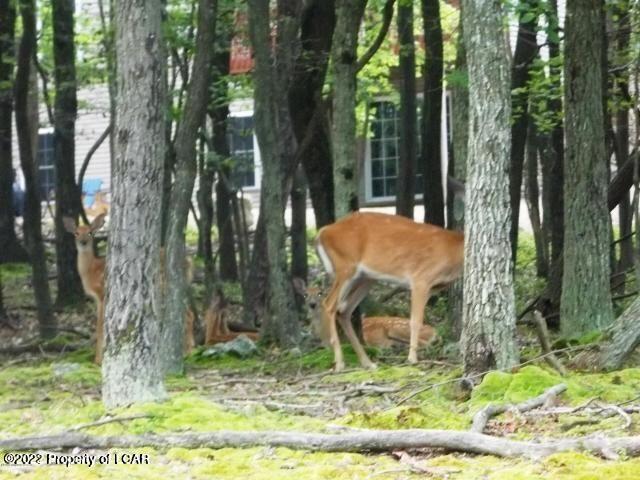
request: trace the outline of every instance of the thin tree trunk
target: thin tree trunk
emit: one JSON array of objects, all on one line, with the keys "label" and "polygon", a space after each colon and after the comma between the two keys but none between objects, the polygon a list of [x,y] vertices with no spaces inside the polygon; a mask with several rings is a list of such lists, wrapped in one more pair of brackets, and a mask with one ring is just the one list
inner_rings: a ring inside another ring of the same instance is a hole
[{"label": "thin tree trunk", "polygon": [[441,226],[445,226],[444,207],[444,196],[442,182],[441,131],[442,95],[443,67],[443,43],[439,4],[439,0],[422,0],[422,7],[424,26],[425,47],[424,80],[424,97],[422,131],[422,156],[421,160],[424,166],[424,197],[425,223],[430,223]]},{"label": "thin tree trunk", "polygon": [[[561,114],[563,110],[561,99],[552,94],[549,103],[550,111],[558,115],[558,120],[551,133],[550,142],[548,146],[548,153],[543,156],[544,187],[543,194],[547,200],[543,201],[544,213],[544,224],[548,226],[547,231],[551,246],[549,277],[541,308],[545,316],[558,312],[560,307],[560,297],[562,289],[563,265],[564,221],[564,118]],[[551,59],[559,60],[561,55],[560,48],[560,33],[557,0],[550,0],[550,9],[547,13],[549,52]],[[556,63],[550,62],[550,78],[553,83],[551,90],[558,93],[562,91],[561,79],[562,75],[561,67]],[[551,327],[559,325],[557,321],[548,323]]]},{"label": "thin tree trunk", "polygon": [[3,291],[2,278],[2,273],[0,269],[0,322],[1,322],[7,318],[7,314],[4,303]]},{"label": "thin tree trunk", "polygon": [[23,33],[18,52],[15,95],[16,115],[16,123],[21,165],[26,185],[24,220],[25,243],[31,259],[33,288],[35,296],[41,339],[53,338],[57,331],[56,319],[52,310],[45,251],[42,236],[40,203],[35,161],[35,152],[33,136],[37,128],[37,120],[30,117],[29,98],[37,99],[37,91],[30,91],[31,82],[30,80],[32,64],[31,60],[36,47],[36,32],[35,3],[31,0],[21,0],[19,6],[23,24]]},{"label": "thin tree trunk", "polygon": [[335,217],[339,219],[351,212],[358,210],[358,185],[355,112],[356,102],[356,84],[358,33],[367,0],[336,0],[336,24],[334,32],[332,48],[333,75],[334,83],[332,131],[334,194],[334,207]]},{"label": "thin tree trunk", "polygon": [[513,263],[516,261],[518,238],[519,218],[526,139],[529,120],[527,113],[528,99],[528,91],[526,87],[530,77],[530,67],[538,52],[536,40],[537,28],[537,0],[527,0],[519,4],[520,12],[518,33],[513,61],[511,83],[511,91],[518,90],[512,99],[515,118],[511,130],[510,193],[511,217],[511,242]]},{"label": "thin tree trunk", "polygon": [[[291,274],[293,278],[302,278],[306,284],[308,271],[306,228],[306,181],[302,165],[298,166],[293,182],[291,192],[291,208],[292,212],[291,233]],[[300,297],[298,305],[301,306],[304,300]]]},{"label": "thin tree trunk", "polygon": [[117,63],[118,105],[114,128],[115,164],[113,168],[112,199],[108,242],[105,333],[106,347],[102,367],[103,401],[108,408],[139,402],[156,401],[166,397],[163,381],[162,342],[162,301],[160,297],[160,265],[161,213],[159,207],[162,195],[163,164],[165,152],[165,130],[166,100],[164,39],[161,25],[162,8],[160,0],[142,0],[138,2],[117,2],[115,14],[115,42]]},{"label": "thin tree trunk", "polygon": [[[619,206],[620,237],[627,239],[620,241],[620,255],[616,270],[619,273],[627,270],[633,266],[633,238],[631,238],[633,214],[628,194],[625,194]],[[629,159],[629,108],[625,106],[618,109],[616,116],[616,130],[615,134],[616,148],[616,162],[619,170]],[[626,11],[622,6],[617,11],[619,18],[617,25],[617,34],[616,49],[623,58],[629,47],[631,29],[630,22],[630,12]],[[627,70],[623,69],[615,76],[618,98],[625,102],[630,101],[629,88],[629,75]]]},{"label": "thin tree trunk", "polygon": [[178,124],[175,142],[176,160],[175,178],[169,203],[168,224],[165,247],[166,257],[166,277],[167,284],[163,338],[165,373],[178,373],[183,371],[184,339],[184,322],[189,302],[185,268],[186,246],[185,234],[189,213],[189,208],[197,171],[196,144],[198,133],[204,122],[208,103],[201,100],[208,97],[213,56],[211,47],[214,37],[217,0],[199,0],[195,54],[193,61],[193,68],[187,88],[186,101],[181,119]]},{"label": "thin tree trunk", "polygon": [[399,67],[401,79],[400,94],[400,104],[398,176],[396,194],[396,214],[413,219],[415,196],[415,180],[417,147],[416,142],[416,130],[417,126],[416,105],[415,50],[413,28],[413,2],[401,2],[397,5],[397,20],[399,43]]},{"label": "thin tree trunk", "polygon": [[81,209],[80,191],[75,181],[75,120],[77,115],[76,80],[74,37],[74,0],[61,0],[52,2],[52,18],[53,26],[55,95],[54,114],[54,158],[56,175],[55,192],[55,222],[57,281],[57,295],[56,304],[61,307],[75,303],[85,297],[76,265],[77,253],[73,236],[68,234],[63,225],[63,217],[67,216],[76,219]]},{"label": "thin tree trunk", "polygon": [[289,277],[286,258],[284,212],[286,196],[295,167],[296,142],[288,106],[287,92],[291,82],[298,45],[296,39],[299,33],[301,3],[297,0],[279,0],[276,22],[277,26],[276,42],[272,54],[269,0],[249,0],[249,24],[250,36],[255,58],[254,75],[254,90],[256,129],[263,163],[263,177],[261,195],[261,217],[266,235],[266,250],[268,257],[268,283],[267,301],[268,311],[262,324],[262,338],[268,342],[274,342],[283,348],[298,345],[300,333],[292,285]]},{"label": "thin tree trunk", "polygon": [[[218,162],[219,173],[216,188],[216,219],[220,244],[219,263],[220,279],[224,281],[238,281],[238,268],[236,258],[231,202],[231,198],[234,194],[231,190],[228,179],[230,178],[231,170],[229,166],[222,162]],[[213,126],[213,138],[214,150],[218,157],[222,159],[230,157],[227,132],[227,119],[229,112],[228,102],[220,99],[227,99],[228,89],[223,79],[229,72],[230,49],[226,48],[216,56],[214,69],[218,78],[212,83],[219,86],[216,92],[218,100],[211,114]]]},{"label": "thin tree trunk", "polygon": [[541,221],[539,205],[538,164],[538,140],[534,123],[533,121],[528,121],[528,131],[526,135],[526,158],[525,163],[526,167],[525,198],[527,204],[533,232],[536,252],[536,270],[539,277],[548,277],[548,257],[545,239]]},{"label": "thin tree trunk", "polygon": [[[453,145],[449,168],[450,175],[463,182],[466,180],[467,153],[469,133],[469,92],[466,82],[460,82],[453,85],[451,89],[452,103],[452,137]],[[449,318],[452,323],[452,335],[454,340],[459,340],[462,330],[463,304],[463,277],[454,282],[449,289],[448,314]],[[464,194],[448,194],[449,216],[449,229],[464,230]],[[459,78],[466,78],[468,74],[467,69],[462,17],[461,13],[457,43],[455,67]]]},{"label": "thin tree trunk", "polygon": [[14,177],[12,161],[12,128],[13,96],[13,74],[15,62],[15,28],[16,14],[15,3],[11,0],[0,0],[0,263],[7,262],[25,262],[29,260],[26,250],[19,243],[15,233],[15,206],[13,202],[12,186]]},{"label": "thin tree trunk", "polygon": [[601,55],[602,45],[602,0],[579,1],[569,0],[567,4],[567,18],[565,26],[565,106],[567,154],[565,158],[565,172],[571,172],[565,178],[565,236],[561,307],[561,326],[564,333],[570,336],[578,336],[593,330],[600,330],[609,326],[614,319],[609,288],[610,268],[609,259],[610,223],[607,205],[607,174],[605,160],[605,145],[603,116]]},{"label": "thin tree trunk", "polygon": [[463,327],[461,342],[465,374],[476,373],[494,369],[509,368],[517,362],[518,352],[515,340],[515,308],[508,220],[510,216],[508,167],[510,151],[511,116],[510,66],[504,34],[504,15],[499,3],[480,0],[464,0],[463,5],[464,35],[469,73],[470,124],[467,169],[465,224],[465,260]]},{"label": "thin tree trunk", "polygon": [[334,0],[313,0],[305,10],[301,22],[301,42],[302,52],[295,63],[294,78],[289,93],[289,103],[294,130],[299,148],[297,155],[303,165],[308,183],[310,197],[315,216],[317,229],[334,222],[334,192],[330,132],[330,128],[324,102],[322,98],[322,91],[325,81],[335,23],[335,13]]}]

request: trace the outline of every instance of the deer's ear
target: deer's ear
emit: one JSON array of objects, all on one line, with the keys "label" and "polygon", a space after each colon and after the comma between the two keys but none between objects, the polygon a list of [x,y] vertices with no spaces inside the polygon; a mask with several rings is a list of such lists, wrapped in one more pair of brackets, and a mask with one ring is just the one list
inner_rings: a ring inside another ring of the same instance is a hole
[{"label": "deer's ear", "polygon": [[104,225],[106,213],[102,213],[95,218],[90,225],[91,231],[95,231],[98,230]]},{"label": "deer's ear", "polygon": [[294,277],[292,281],[294,289],[296,292],[303,296],[306,294],[306,284],[304,280],[302,278],[298,277]]},{"label": "deer's ear", "polygon": [[66,231],[73,234],[76,232],[77,226],[76,221],[72,218],[64,215],[63,220],[63,224]]}]

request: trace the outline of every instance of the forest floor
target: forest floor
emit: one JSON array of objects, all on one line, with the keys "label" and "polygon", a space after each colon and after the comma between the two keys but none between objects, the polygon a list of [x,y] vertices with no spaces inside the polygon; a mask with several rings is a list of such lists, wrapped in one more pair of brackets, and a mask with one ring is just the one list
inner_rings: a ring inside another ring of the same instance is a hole
[{"label": "forest floor", "polygon": [[[519,331],[522,365],[510,372],[490,372],[471,394],[460,389],[461,366],[454,347],[440,345],[423,353],[424,360],[415,366],[405,365],[406,352],[369,351],[380,367],[373,372],[359,369],[352,351],[346,346],[347,372],[331,373],[333,359],[330,351],[314,349],[296,353],[261,350],[253,357],[209,356],[206,348],[198,348],[186,359],[186,374],[167,379],[168,400],[160,403],[138,405],[106,411],[100,399],[101,371],[93,362],[93,350],[89,339],[95,314],[92,303],[58,315],[62,333],[55,343],[71,350],[58,352],[36,351],[0,356],[0,439],[75,431],[95,435],[258,430],[335,433],[353,432],[359,429],[407,429],[411,428],[469,430],[474,414],[489,403],[518,403],[536,396],[552,386],[565,382],[567,390],[557,397],[556,403],[523,413],[509,411],[490,420],[484,433],[511,439],[540,441],[599,433],[609,436],[640,435],[640,371],[638,358],[631,359],[626,369],[605,374],[572,371],[562,378],[542,361],[535,336],[524,328]],[[64,452],[78,457],[85,454],[94,458],[109,453],[109,461],[106,465],[6,466],[0,457],[0,479],[178,478],[183,479],[402,479],[425,478],[468,479],[640,479],[640,458],[618,457],[612,460],[577,452],[560,453],[536,460],[456,453],[433,449],[379,453],[325,453],[269,447],[209,449],[188,449],[169,446],[165,448],[117,449],[106,451],[76,449]],[[33,342],[38,336],[27,269],[3,265],[5,301],[12,317],[0,326],[0,348]],[[446,324],[437,320],[443,308],[437,301],[430,308],[430,321],[442,331]],[[123,464],[123,454],[142,454],[143,464]],[[386,302],[386,314],[394,314],[394,301],[406,305],[406,296]],[[568,350],[562,354],[565,364],[575,352]],[[40,455],[61,454],[57,451],[39,451]],[[559,406],[573,407],[558,413]]]}]

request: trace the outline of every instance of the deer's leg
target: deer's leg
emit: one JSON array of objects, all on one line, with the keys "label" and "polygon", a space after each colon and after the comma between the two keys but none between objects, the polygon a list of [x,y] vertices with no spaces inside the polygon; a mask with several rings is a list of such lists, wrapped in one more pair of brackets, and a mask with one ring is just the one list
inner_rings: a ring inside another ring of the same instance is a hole
[{"label": "deer's leg", "polygon": [[335,365],[335,370],[340,371],[344,369],[344,362],[343,355],[336,327],[336,316],[338,312],[338,308],[348,294],[350,289],[350,283],[354,272],[336,272],[335,278],[332,286],[327,296],[322,303],[323,309],[323,320],[325,324],[325,330],[329,335],[329,341],[333,349]]},{"label": "deer's leg", "polygon": [[101,364],[103,356],[104,344],[104,299],[100,300],[97,300],[97,311],[96,334],[96,344],[95,363],[99,365]]},{"label": "deer's leg", "polygon": [[342,328],[354,349],[360,363],[364,368],[371,369],[376,369],[376,364],[371,361],[361,344],[353,328],[351,317],[354,311],[367,294],[371,287],[372,281],[367,279],[360,279],[354,284],[353,288],[346,299],[340,307],[338,313],[338,319]]},{"label": "deer's leg", "polygon": [[411,291],[411,307],[410,330],[410,346],[408,358],[408,363],[418,363],[417,352],[420,329],[423,323],[424,309],[430,294],[430,287],[422,284],[413,284]]}]

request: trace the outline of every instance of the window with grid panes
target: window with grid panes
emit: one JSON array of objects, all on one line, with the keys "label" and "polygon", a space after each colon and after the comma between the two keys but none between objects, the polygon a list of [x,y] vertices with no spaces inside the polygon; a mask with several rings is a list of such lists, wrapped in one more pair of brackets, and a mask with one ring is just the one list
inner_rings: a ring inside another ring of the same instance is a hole
[{"label": "window with grid panes", "polygon": [[233,166],[232,181],[236,187],[256,187],[256,180],[254,150],[254,124],[252,116],[243,116],[241,117],[229,117],[228,121],[230,154],[234,161]]},{"label": "window with grid panes", "polygon": [[40,199],[43,200],[53,198],[55,189],[55,175],[54,152],[54,138],[53,133],[39,133],[38,138],[37,165],[38,171],[38,184],[40,192]]},{"label": "window with grid panes", "polygon": [[[399,123],[398,108],[390,101],[381,101],[373,103],[372,107],[374,114],[371,124],[372,135],[370,139],[370,160],[371,164],[370,189],[372,199],[391,197],[396,196],[396,185],[398,173],[399,148],[398,144],[399,138]],[[422,178],[423,166],[419,160],[421,147],[419,129],[421,114],[418,108],[417,131],[417,148],[415,193],[420,193],[422,189]]]}]

